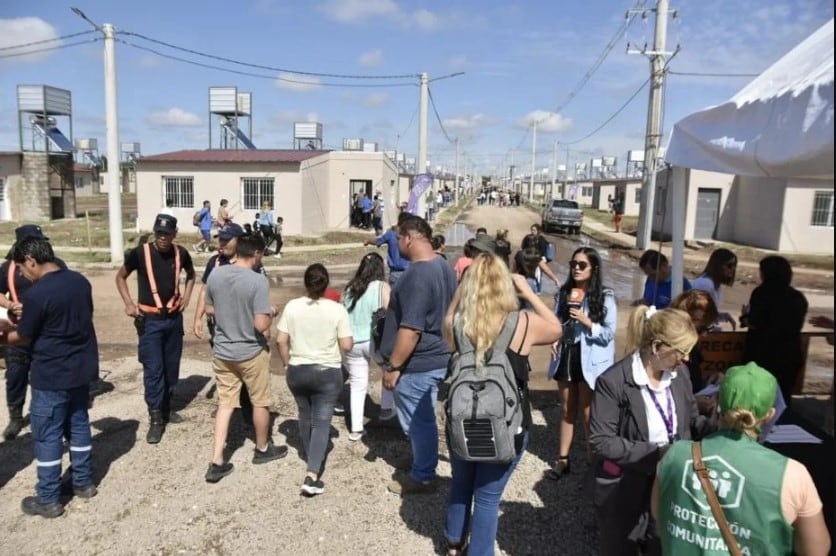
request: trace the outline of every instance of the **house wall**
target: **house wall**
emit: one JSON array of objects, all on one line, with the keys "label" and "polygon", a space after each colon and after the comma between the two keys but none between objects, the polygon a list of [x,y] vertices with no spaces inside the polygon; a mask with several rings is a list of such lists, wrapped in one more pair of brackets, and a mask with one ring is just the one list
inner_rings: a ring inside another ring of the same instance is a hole
[{"label": "house wall", "polygon": [[811,225],[814,203],[814,199],[816,191],[834,191],[834,180],[788,180],[783,210],[783,224],[780,228],[780,235],[777,249],[783,251],[796,251],[810,253],[821,253],[834,254],[834,229],[830,226],[815,226]]},{"label": "house wall", "polygon": [[[695,236],[696,214],[699,188],[719,189],[721,193],[716,239],[728,241],[733,241],[735,223],[740,220],[737,213],[739,205],[733,192],[733,187],[735,176],[713,172],[692,169],[686,173],[686,180],[684,184],[686,192],[685,240],[693,240]],[[661,233],[664,237],[669,238],[671,234],[672,220],[672,189],[675,185],[668,175],[669,169],[664,169],[657,172],[656,185],[656,198],[652,229],[654,233]]]},{"label": "house wall", "polygon": [[785,200],[786,180],[738,176],[734,181],[734,192],[728,204],[732,223],[728,226],[721,218],[721,224],[718,228],[718,239],[768,249],[778,249],[779,247]]},{"label": "house wall", "polygon": [[225,198],[229,200],[229,205],[234,221],[242,225],[253,221],[258,209],[242,210],[242,191],[241,178],[274,178],[274,215],[284,217],[283,234],[302,234],[301,183],[298,163],[200,163],[144,162],[137,166],[137,226],[139,230],[150,230],[155,216],[164,205],[164,176],[192,177],[194,181],[194,206],[172,208],[181,230],[193,231],[192,220],[193,213],[200,208],[204,199],[211,202],[213,215],[217,214],[220,199]]}]

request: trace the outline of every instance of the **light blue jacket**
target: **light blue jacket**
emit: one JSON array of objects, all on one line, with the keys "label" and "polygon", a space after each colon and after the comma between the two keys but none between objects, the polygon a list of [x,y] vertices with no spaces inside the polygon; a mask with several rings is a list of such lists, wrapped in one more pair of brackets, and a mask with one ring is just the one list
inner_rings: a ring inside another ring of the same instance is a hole
[{"label": "light blue jacket", "polygon": [[[604,289],[604,305],[606,309],[606,314],[603,322],[595,324],[589,329],[582,325],[578,326],[582,330],[580,340],[581,366],[585,381],[594,389],[597,378],[605,371],[614,364],[615,350],[615,335],[617,319],[617,304],[613,290]],[[554,311],[556,315],[560,314],[559,298],[560,292],[555,293]],[[553,379],[557,370],[557,364],[551,364],[548,369],[549,378]],[[588,306],[585,299],[582,309],[588,315]],[[557,357],[559,361],[559,352]]]}]

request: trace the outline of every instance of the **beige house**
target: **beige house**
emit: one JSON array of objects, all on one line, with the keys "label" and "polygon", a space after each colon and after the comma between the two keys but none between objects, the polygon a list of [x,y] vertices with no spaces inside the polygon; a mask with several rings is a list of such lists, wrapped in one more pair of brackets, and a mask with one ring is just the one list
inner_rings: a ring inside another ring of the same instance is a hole
[{"label": "beige house", "polygon": [[220,199],[228,199],[233,220],[241,224],[253,222],[263,203],[268,202],[274,209],[274,215],[284,217],[283,230],[284,234],[312,234],[329,229],[349,229],[352,194],[358,193],[373,195],[379,191],[385,200],[384,226],[395,221],[398,203],[408,200],[408,183],[400,179],[395,164],[381,152],[294,150],[185,150],[142,157],[136,163],[137,229],[149,231],[157,214],[168,198],[182,230],[192,230],[192,216],[208,199],[216,216]]},{"label": "beige house", "polygon": [[[832,180],[805,179],[773,179],[731,175],[692,169],[686,172],[686,203],[685,240],[716,240],[737,243],[784,252],[834,254],[834,184]],[[672,199],[668,189],[668,169],[657,173],[656,209],[653,216],[653,231],[667,237],[671,235],[671,219],[665,217],[672,209]]]},{"label": "beige house", "polygon": [[593,190],[591,207],[603,211],[609,211],[609,197],[615,198],[619,194],[624,195],[624,215],[629,216],[638,216],[640,210],[642,182],[640,178],[615,178],[611,179],[594,180],[592,183]]}]

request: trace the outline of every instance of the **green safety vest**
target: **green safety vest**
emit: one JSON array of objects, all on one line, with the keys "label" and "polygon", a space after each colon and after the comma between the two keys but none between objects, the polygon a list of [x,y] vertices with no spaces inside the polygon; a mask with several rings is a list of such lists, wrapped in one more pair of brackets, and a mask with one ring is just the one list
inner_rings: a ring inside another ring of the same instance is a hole
[{"label": "green safety vest", "polygon": [[[763,446],[741,432],[723,429],[702,440],[703,459],[721,506],[743,553],[761,556],[792,554],[793,527],[785,521],[781,508],[781,492],[787,458]],[[658,525],[663,554],[679,556],[700,555],[728,555],[727,549],[693,467],[691,453],[692,441],[680,441],[673,444],[663,460],[658,477],[660,486],[660,499]]]}]

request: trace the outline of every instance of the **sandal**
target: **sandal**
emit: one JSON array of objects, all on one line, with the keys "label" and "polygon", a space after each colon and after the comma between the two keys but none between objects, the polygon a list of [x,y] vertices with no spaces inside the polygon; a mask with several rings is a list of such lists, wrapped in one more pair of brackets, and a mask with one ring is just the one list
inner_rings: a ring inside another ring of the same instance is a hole
[{"label": "sandal", "polygon": [[546,471],[546,477],[555,481],[570,473],[570,464],[568,456],[559,456],[554,466]]}]

